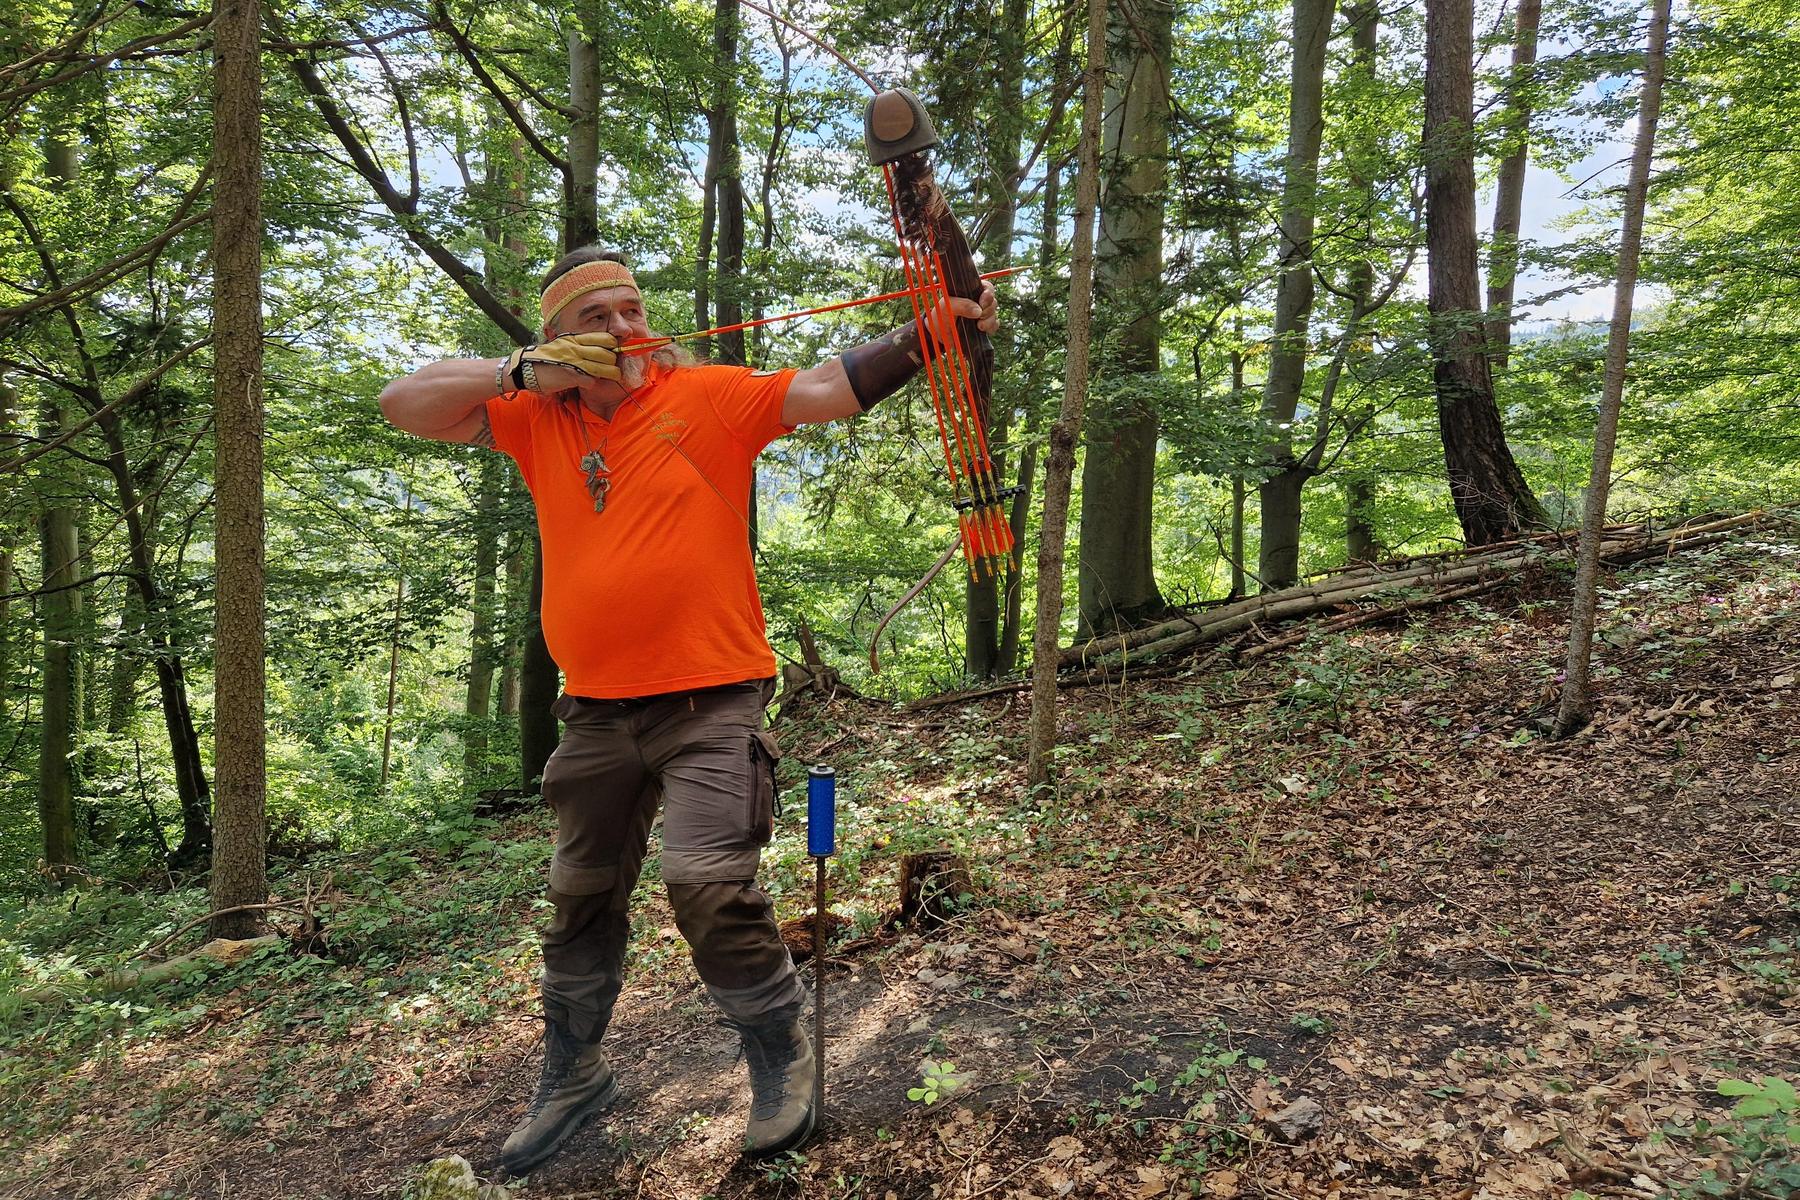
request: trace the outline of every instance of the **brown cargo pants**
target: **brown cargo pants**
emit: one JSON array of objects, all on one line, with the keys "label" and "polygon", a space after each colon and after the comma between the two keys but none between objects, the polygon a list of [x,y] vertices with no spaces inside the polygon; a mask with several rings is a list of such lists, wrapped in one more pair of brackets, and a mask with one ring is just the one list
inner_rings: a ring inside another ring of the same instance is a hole
[{"label": "brown cargo pants", "polygon": [[661,870],[677,922],[706,990],[729,1018],[750,1023],[804,998],[804,989],[776,927],[769,898],[754,885],[761,849],[772,835],[777,745],[761,725],[773,679],[631,700],[600,700],[563,695],[552,708],[566,729],[544,772],[541,791],[558,816],[557,843],[548,878],[554,917],[543,937],[542,995],[546,1013],[586,1044],[600,1040],[622,985],[631,893],[638,879],[659,803],[663,809]]}]

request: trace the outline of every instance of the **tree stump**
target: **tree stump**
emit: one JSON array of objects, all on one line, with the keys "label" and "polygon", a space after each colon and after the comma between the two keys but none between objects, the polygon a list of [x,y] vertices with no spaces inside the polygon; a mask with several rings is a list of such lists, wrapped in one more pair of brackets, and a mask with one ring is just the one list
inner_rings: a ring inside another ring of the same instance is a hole
[{"label": "tree stump", "polygon": [[937,928],[953,918],[967,903],[967,899],[976,892],[967,862],[960,856],[949,852],[939,851],[902,856],[901,864],[899,925],[924,930]]},{"label": "tree stump", "polygon": [[821,664],[817,666],[790,663],[784,664],[781,670],[782,695],[779,702],[785,704],[793,702],[808,691],[820,702],[829,700],[840,690],[849,690],[842,682],[840,673],[836,668]]}]

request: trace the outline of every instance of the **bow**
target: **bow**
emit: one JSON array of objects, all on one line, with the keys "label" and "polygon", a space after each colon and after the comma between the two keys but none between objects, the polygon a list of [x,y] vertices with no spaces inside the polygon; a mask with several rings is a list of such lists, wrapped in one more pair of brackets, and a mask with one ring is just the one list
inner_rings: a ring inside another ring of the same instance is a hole
[{"label": "bow", "polygon": [[982,284],[966,237],[936,182],[926,150],[938,144],[937,134],[916,95],[899,87],[872,97],[865,111],[865,137],[872,162],[883,169],[902,263],[925,355],[924,371],[932,398],[959,524],[960,542],[972,578],[997,577],[1000,565],[1009,559],[1014,540],[1000,504],[1013,489],[1000,489],[987,444],[987,421],[992,389],[993,359],[992,343],[973,318],[940,319],[940,313],[926,310],[925,302],[933,293],[978,300]]},{"label": "bow", "polygon": [[1000,488],[988,448],[987,429],[993,366],[992,342],[975,321],[963,317],[941,323],[928,300],[944,294],[978,300],[981,282],[967,238],[938,186],[925,152],[939,143],[930,119],[916,95],[903,87],[882,92],[870,75],[817,35],[755,0],[738,2],[793,31],[851,71],[875,93],[865,109],[865,139],[873,164],[883,168],[902,262],[925,356],[925,367],[958,520],[959,538],[878,622],[870,643],[870,668],[880,671],[877,649],[882,632],[898,613],[929,585],[960,547],[972,579],[997,578],[1001,564],[1012,562],[1014,539],[1002,503],[1024,491],[1023,487]]},{"label": "bow", "polygon": [[[959,542],[971,579],[998,578],[1002,565],[1011,562],[1015,541],[1002,503],[1022,491],[1021,487],[1001,488],[989,450],[987,435],[993,371],[993,351],[990,339],[973,318],[948,318],[927,304],[933,294],[978,300],[982,283],[967,238],[938,185],[926,151],[939,143],[934,127],[918,98],[905,88],[875,94],[865,109],[865,139],[872,163],[883,168],[900,256],[924,351],[924,371],[932,400],[959,526]],[[954,545],[878,624],[870,646],[871,668],[879,671],[876,649],[882,631],[897,613],[928,584],[955,551]]]}]

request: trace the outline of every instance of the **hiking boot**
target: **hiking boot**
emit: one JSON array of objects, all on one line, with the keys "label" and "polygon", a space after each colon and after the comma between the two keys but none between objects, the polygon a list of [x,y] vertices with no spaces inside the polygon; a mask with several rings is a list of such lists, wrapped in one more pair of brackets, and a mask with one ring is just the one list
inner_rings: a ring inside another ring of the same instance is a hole
[{"label": "hiking boot", "polygon": [[815,1124],[814,1094],[816,1067],[813,1049],[799,1018],[801,1005],[793,1004],[776,1010],[756,1023],[728,1021],[742,1036],[744,1056],[749,1068],[753,1099],[742,1151],[747,1157],[770,1157],[797,1148],[812,1134]]},{"label": "hiking boot", "polygon": [[618,1096],[618,1082],[596,1043],[588,1046],[577,1041],[561,1023],[545,1018],[544,1058],[538,1091],[522,1122],[511,1132],[501,1151],[501,1164],[507,1176],[523,1176],[547,1160],[583,1122],[609,1105]]}]

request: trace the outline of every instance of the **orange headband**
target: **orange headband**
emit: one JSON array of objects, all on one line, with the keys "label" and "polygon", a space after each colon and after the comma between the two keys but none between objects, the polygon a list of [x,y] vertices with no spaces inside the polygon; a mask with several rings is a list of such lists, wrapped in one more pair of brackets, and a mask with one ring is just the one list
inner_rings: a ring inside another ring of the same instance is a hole
[{"label": "orange headband", "polygon": [[578,265],[554,280],[542,295],[540,307],[543,324],[547,327],[552,319],[565,307],[579,296],[593,291],[619,287],[638,288],[629,269],[622,264],[611,260],[599,260]]}]

